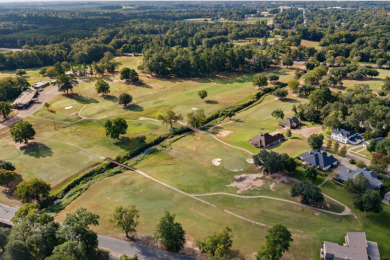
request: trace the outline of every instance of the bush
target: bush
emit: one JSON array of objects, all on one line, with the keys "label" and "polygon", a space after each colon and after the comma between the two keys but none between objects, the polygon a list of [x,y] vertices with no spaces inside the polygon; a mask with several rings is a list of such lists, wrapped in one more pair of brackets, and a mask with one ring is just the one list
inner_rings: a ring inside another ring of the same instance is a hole
[{"label": "bush", "polygon": [[351,160],[350,158],[349,163],[354,165],[355,163],[356,165],[356,160],[352,159]]},{"label": "bush", "polygon": [[360,168],[366,168],[367,167],[365,163],[361,161],[356,161],[356,166]]}]

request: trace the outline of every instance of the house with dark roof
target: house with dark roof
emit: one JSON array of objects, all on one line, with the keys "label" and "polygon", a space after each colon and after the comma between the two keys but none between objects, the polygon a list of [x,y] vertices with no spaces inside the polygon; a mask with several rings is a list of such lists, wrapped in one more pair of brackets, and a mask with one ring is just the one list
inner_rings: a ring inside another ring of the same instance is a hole
[{"label": "house with dark roof", "polygon": [[324,171],[328,171],[331,167],[337,165],[338,162],[336,158],[332,155],[328,155],[326,152],[318,150],[310,150],[306,152],[299,155],[299,157],[304,163],[315,167]]},{"label": "house with dark roof", "polygon": [[367,241],[365,232],[348,232],[345,238],[345,242],[342,246],[336,243],[325,241],[324,242],[320,252],[320,257],[326,260],[369,260],[380,260],[380,254],[377,243],[371,241]]},{"label": "house with dark roof", "polygon": [[277,144],[282,142],[285,141],[285,138],[283,134],[279,134],[271,135],[268,133],[264,133],[266,134],[259,133],[261,134],[254,136],[256,137],[251,138],[249,142],[254,146],[258,148],[265,148],[270,147]]},{"label": "house with dark roof", "polygon": [[383,183],[378,179],[377,180],[377,175],[372,171],[366,168],[362,169],[363,168],[357,168],[356,170],[352,170],[346,167],[343,167],[336,177],[342,181],[345,181],[349,179],[353,179],[357,176],[359,175],[363,175],[369,182],[370,186],[371,189],[375,189],[379,190],[383,187]]},{"label": "house with dark roof", "polygon": [[[369,143],[370,145],[371,140],[366,140],[368,141],[365,141],[361,144],[365,147],[368,147]],[[384,140],[384,138],[382,137],[378,137],[376,138],[375,139],[376,143],[378,143]]]},{"label": "house with dark roof", "polygon": [[279,124],[280,126],[292,129],[295,128],[299,127],[301,123],[301,121],[300,119],[296,117],[291,117],[293,118],[287,118],[280,121]]},{"label": "house with dark roof", "polygon": [[332,139],[341,143],[347,144],[351,144],[355,145],[360,143],[364,140],[362,136],[357,134],[354,130],[337,129],[333,129],[331,135],[331,137]]},{"label": "house with dark roof", "polygon": [[27,108],[30,104],[34,102],[34,98],[37,96],[38,92],[36,89],[27,89],[20,94],[12,104],[13,107],[19,109],[23,109]]}]

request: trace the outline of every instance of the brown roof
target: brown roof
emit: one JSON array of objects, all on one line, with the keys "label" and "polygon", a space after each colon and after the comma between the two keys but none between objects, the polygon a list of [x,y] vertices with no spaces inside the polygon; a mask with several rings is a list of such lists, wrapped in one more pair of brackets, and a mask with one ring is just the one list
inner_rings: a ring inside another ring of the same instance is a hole
[{"label": "brown roof", "polygon": [[293,118],[288,118],[284,119],[279,122],[279,125],[285,127],[294,128],[298,127],[301,123],[301,120],[300,119],[296,117],[291,117]]},{"label": "brown roof", "polygon": [[250,141],[251,144],[259,148],[264,147],[266,147],[280,141],[284,140],[285,138],[283,134],[270,135],[269,133],[265,133],[265,134],[260,133],[260,134],[252,138]]}]

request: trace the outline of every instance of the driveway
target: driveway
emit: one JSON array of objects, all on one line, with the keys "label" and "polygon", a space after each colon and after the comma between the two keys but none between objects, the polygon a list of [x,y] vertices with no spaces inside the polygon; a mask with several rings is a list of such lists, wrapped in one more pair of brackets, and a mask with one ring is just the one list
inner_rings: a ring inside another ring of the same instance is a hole
[{"label": "driveway", "polygon": [[37,101],[35,102],[26,109],[18,110],[16,110],[17,112],[16,116],[14,116],[5,121],[0,123],[0,129],[10,126],[16,123],[17,122],[22,120],[32,115],[43,107],[45,103],[49,101],[55,97],[61,94],[62,93],[58,91],[58,87],[56,86],[51,85],[43,90],[44,91],[39,92],[37,99]]}]

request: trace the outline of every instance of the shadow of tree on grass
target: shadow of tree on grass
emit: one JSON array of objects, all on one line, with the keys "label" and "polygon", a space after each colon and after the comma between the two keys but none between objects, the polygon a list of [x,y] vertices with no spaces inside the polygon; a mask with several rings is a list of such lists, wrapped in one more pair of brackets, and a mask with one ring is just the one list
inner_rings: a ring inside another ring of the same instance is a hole
[{"label": "shadow of tree on grass", "polygon": [[52,149],[48,146],[42,143],[38,142],[31,142],[24,146],[20,147],[20,150],[26,155],[31,156],[36,158],[40,158],[51,157],[53,154]]}]

